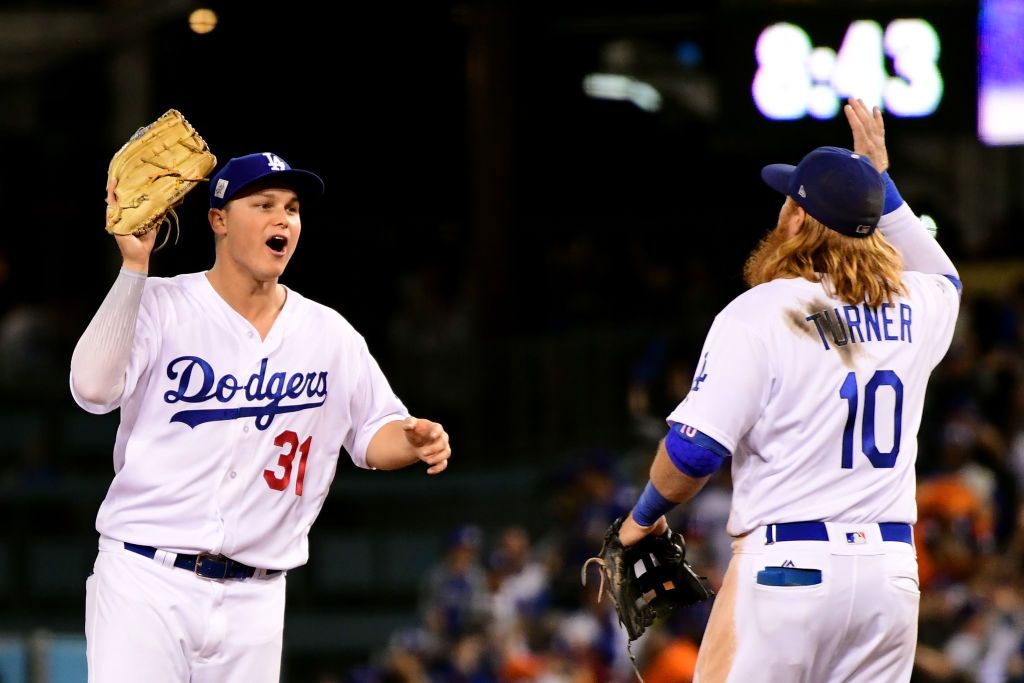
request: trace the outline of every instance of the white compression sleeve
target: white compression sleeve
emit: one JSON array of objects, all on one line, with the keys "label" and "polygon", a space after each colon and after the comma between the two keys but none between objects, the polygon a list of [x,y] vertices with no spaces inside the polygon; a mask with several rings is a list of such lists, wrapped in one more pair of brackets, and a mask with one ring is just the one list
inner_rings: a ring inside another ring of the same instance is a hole
[{"label": "white compression sleeve", "polygon": [[91,402],[99,404],[110,404],[119,397],[124,388],[125,376],[130,358],[136,324],[147,275],[122,268],[112,287],[77,344],[72,356],[71,367],[72,382],[79,395]]},{"label": "white compression sleeve", "polygon": [[886,239],[897,249],[903,259],[905,270],[954,276],[959,278],[958,271],[951,260],[936,240],[927,232],[920,220],[904,201],[899,208],[882,216],[878,224],[878,228]]}]

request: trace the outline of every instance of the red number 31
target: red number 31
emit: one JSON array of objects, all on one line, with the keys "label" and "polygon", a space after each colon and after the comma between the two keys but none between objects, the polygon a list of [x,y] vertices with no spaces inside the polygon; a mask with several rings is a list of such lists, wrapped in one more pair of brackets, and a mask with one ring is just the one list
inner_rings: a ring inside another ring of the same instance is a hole
[{"label": "red number 31", "polygon": [[296,451],[300,452],[300,457],[296,482],[295,494],[301,497],[303,490],[303,481],[312,437],[307,437],[300,445],[297,434],[293,431],[287,429],[275,438],[274,444],[279,447],[287,446],[289,450],[279,455],[277,466],[283,468],[283,472],[280,476],[271,469],[265,469],[263,475],[270,489],[282,492],[288,488],[291,477],[292,465]]}]

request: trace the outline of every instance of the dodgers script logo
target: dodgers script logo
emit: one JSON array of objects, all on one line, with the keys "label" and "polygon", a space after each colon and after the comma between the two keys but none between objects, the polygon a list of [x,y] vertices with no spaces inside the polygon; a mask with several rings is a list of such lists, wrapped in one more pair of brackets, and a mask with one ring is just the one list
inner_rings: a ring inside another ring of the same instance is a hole
[{"label": "dodgers script logo", "polygon": [[[220,403],[228,403],[241,391],[249,402],[269,400],[268,404],[230,408],[210,408],[183,410],[172,415],[170,422],[180,422],[193,428],[204,423],[254,417],[258,430],[266,430],[278,414],[295,412],[320,407],[326,400],[328,371],[289,374],[285,372],[276,372],[267,377],[268,358],[262,359],[259,371],[251,375],[244,385],[230,373],[218,378],[211,365],[202,358],[195,356],[183,356],[168,362],[167,375],[170,380],[178,380],[177,388],[164,393],[165,403],[204,403],[214,400]],[[282,399],[319,398],[319,401],[281,405]]]}]

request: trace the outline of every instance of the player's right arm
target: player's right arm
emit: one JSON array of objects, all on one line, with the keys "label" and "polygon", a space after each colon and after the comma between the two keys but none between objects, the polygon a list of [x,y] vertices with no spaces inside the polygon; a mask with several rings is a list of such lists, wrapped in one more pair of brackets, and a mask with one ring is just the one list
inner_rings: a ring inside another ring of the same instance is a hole
[{"label": "player's right arm", "polygon": [[[699,432],[675,422],[670,429],[666,438],[660,441],[650,472],[650,479],[633,509],[623,522],[620,531],[620,540],[625,545],[632,545],[650,533],[661,534],[668,525],[664,515],[678,505],[689,501],[701,490],[729,453],[718,444]],[[697,439],[687,438],[689,432]]]},{"label": "player's right arm", "polygon": [[[114,406],[124,390],[126,373],[131,355],[132,345],[151,255],[157,231],[153,230],[141,237],[130,235],[115,237],[123,259],[123,265],[113,285],[77,344],[72,356],[70,381],[74,395],[90,407],[108,410]],[[112,185],[108,190],[108,203],[113,201]]]},{"label": "player's right arm", "polygon": [[619,537],[624,545],[631,545],[647,535],[660,533],[668,526],[663,515],[677,505],[688,501],[697,494],[735,448],[740,437],[748,432],[758,418],[768,400],[773,371],[765,347],[749,324],[742,321],[736,311],[728,308],[716,317],[706,339],[691,390],[684,400],[668,417],[669,429],[665,438],[660,442],[650,470],[650,479],[632,511],[623,522]]},{"label": "player's right arm", "polygon": [[953,283],[958,292],[963,291],[957,269],[940,245],[925,229],[922,223],[902,198],[887,171],[889,164],[885,140],[885,131],[881,111],[876,107],[870,110],[861,100],[851,98],[844,109],[854,139],[854,152],[870,158],[876,170],[883,175],[886,185],[886,196],[878,229],[900,254],[904,262],[905,270],[944,275]]}]

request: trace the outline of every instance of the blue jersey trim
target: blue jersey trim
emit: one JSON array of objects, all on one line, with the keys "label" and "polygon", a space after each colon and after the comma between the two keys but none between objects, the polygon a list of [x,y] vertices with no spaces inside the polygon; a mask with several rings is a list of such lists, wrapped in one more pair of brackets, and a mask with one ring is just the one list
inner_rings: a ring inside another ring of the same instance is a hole
[{"label": "blue jersey trim", "polygon": [[680,437],[685,440],[708,449],[722,457],[727,457],[732,454],[726,447],[711,437],[698,430],[683,423],[671,423],[670,432],[674,432]]},{"label": "blue jersey trim", "polygon": [[947,274],[944,274],[944,277],[951,281],[956,288],[958,293],[962,294],[962,283],[960,279],[955,276]]},{"label": "blue jersey trim", "polygon": [[724,446],[712,438],[693,428],[681,423],[674,423],[665,438],[666,450],[675,467],[688,476],[695,478],[701,478],[716,472],[730,452]]}]

